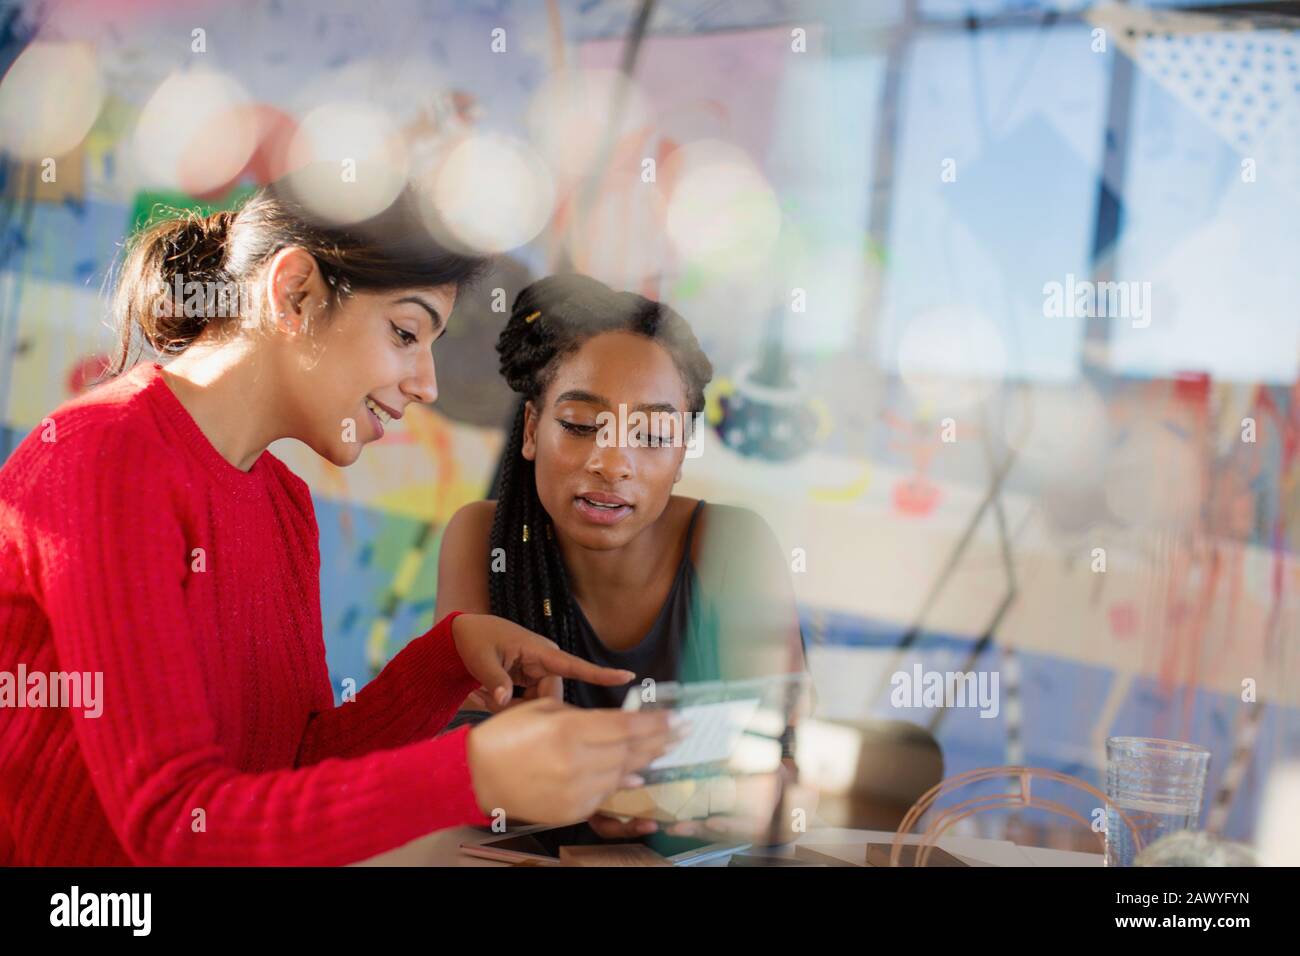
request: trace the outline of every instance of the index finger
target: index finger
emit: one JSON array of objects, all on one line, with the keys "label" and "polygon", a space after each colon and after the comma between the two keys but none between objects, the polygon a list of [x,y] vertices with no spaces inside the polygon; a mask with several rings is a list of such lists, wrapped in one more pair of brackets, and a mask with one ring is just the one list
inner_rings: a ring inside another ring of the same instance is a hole
[{"label": "index finger", "polygon": [[589,683],[605,686],[616,686],[629,683],[637,676],[632,671],[603,667],[564,652],[553,645],[536,647],[538,662],[552,675],[577,679]]}]

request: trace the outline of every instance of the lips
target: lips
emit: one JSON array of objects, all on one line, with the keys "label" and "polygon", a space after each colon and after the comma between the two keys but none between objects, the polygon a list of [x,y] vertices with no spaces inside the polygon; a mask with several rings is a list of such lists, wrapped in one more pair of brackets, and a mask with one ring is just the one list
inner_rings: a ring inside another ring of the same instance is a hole
[{"label": "lips", "polygon": [[593,523],[603,525],[610,525],[618,523],[632,513],[634,506],[619,496],[601,492],[585,492],[574,497],[574,506],[581,516]]},{"label": "lips", "polygon": [[600,505],[617,506],[630,506],[629,502],[619,496],[607,493],[593,491],[581,493],[577,496],[583,498],[589,501]]},{"label": "lips", "polygon": [[378,416],[382,422],[386,423],[392,420],[399,420],[403,415],[381,402],[371,396],[367,396],[365,402],[368,408]]},{"label": "lips", "polygon": [[367,415],[372,423],[376,433],[375,440],[382,438],[385,433],[383,422],[375,408],[368,400],[365,405]]},{"label": "lips", "polygon": [[402,417],[401,413],[397,412],[390,407],[370,396],[366,396],[364,404],[377,432],[376,440],[383,437],[385,432],[385,424]]}]

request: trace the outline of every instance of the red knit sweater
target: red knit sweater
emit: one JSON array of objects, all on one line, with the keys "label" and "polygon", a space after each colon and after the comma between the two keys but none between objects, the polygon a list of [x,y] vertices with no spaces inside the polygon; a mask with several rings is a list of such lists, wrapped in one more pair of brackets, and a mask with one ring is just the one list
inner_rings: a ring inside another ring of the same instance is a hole
[{"label": "red knit sweater", "polygon": [[28,684],[17,693],[30,704],[33,674],[102,672],[100,708],[0,705],[0,864],[77,865],[330,865],[362,860],[445,826],[488,823],[473,794],[466,756],[466,729],[434,737],[475,685],[451,642],[451,616],[408,644],[353,700],[335,708],[320,624],[318,531],[308,487],[268,451],[245,473],[222,458],[170,389],[156,364],[144,364],[60,408],[26,438],[0,470],[0,702],[25,665]]}]

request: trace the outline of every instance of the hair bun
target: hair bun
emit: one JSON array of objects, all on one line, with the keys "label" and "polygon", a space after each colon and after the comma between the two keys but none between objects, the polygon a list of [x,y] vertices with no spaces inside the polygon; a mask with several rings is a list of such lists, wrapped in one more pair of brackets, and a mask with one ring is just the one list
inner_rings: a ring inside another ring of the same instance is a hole
[{"label": "hair bun", "polygon": [[175,221],[172,228],[163,236],[162,265],[165,276],[179,275],[185,280],[201,280],[223,273],[227,242],[236,213],[227,209],[206,216],[191,212]]},{"label": "hair bun", "polygon": [[510,318],[501,333],[496,346],[500,359],[499,370],[509,387],[521,395],[530,394],[540,373],[553,358],[556,341],[565,338],[572,329],[595,319],[601,310],[608,311],[614,293],[608,286],[591,277],[574,273],[561,273],[536,280],[519,292],[513,304]]},{"label": "hair bun", "polygon": [[224,245],[228,238],[231,227],[237,215],[237,211],[229,210],[222,210],[211,214],[205,220],[209,235]]}]

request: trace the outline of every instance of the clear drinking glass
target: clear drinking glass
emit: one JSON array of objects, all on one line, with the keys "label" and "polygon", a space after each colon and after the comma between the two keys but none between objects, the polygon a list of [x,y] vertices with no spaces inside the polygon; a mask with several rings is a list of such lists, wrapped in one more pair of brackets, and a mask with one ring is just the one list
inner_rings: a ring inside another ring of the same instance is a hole
[{"label": "clear drinking glass", "polygon": [[1179,741],[1137,737],[1112,737],[1107,740],[1107,797],[1106,866],[1131,866],[1138,851],[1129,829],[1116,812],[1121,811],[1139,829],[1143,848],[1168,833],[1198,828],[1207,774],[1210,751],[1204,747]]}]

